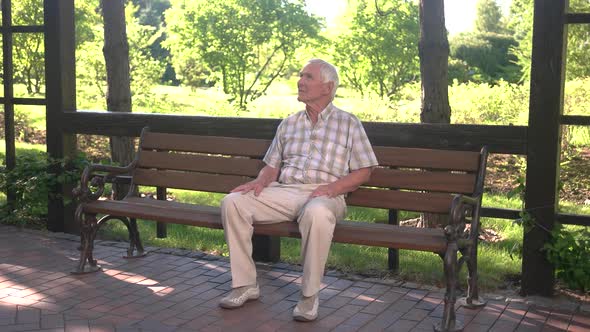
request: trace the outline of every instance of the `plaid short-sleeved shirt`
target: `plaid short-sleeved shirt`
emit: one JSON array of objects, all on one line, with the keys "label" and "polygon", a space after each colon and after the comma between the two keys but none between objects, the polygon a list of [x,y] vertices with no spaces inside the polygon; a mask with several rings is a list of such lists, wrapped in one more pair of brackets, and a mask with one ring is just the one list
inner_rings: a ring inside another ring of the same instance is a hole
[{"label": "plaid short-sleeved shirt", "polygon": [[268,165],[275,168],[281,167],[279,182],[286,184],[303,184],[330,183],[335,181],[355,170],[362,168],[376,166],[378,162],[360,120],[350,113],[341,110],[330,104],[319,114],[317,123],[313,125],[305,110],[301,111],[284,119],[278,127],[276,135],[263,160]]}]

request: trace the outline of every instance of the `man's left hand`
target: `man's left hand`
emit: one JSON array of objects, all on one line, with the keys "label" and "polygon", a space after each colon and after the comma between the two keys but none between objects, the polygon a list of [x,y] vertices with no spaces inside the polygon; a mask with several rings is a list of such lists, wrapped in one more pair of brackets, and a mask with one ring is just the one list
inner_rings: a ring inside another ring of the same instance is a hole
[{"label": "man's left hand", "polygon": [[332,198],[338,196],[338,192],[337,192],[332,184],[328,184],[326,185],[321,185],[316,188],[310,195],[310,199],[311,198],[322,196],[326,196]]}]

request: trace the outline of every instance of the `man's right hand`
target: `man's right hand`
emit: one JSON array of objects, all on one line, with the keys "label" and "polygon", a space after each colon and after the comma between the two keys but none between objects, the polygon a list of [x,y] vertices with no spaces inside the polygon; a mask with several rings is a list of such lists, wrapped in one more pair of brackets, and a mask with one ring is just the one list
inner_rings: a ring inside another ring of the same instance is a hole
[{"label": "man's right hand", "polygon": [[231,193],[238,192],[242,192],[242,194],[245,194],[253,190],[254,190],[254,195],[257,196],[261,193],[264,188],[274,181],[278,179],[279,172],[279,168],[274,168],[270,166],[266,165],[259,173],[257,178],[251,181],[241,185],[231,190]]},{"label": "man's right hand", "polygon": [[242,194],[245,194],[253,190],[255,196],[258,196],[261,192],[267,185],[262,181],[260,179],[256,179],[241,185],[231,190],[231,193],[238,192],[242,192]]}]

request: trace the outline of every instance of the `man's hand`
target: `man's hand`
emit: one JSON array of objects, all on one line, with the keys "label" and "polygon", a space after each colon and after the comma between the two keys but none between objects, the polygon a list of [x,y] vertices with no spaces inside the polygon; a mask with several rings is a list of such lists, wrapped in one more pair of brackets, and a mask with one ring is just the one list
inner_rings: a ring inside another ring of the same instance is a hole
[{"label": "man's hand", "polygon": [[237,187],[230,191],[231,193],[238,192],[242,192],[242,194],[246,194],[250,191],[254,190],[254,195],[258,196],[264,188],[274,181],[278,179],[279,172],[279,168],[274,168],[270,166],[266,165],[259,173],[257,178],[251,181],[241,185]]},{"label": "man's hand", "polygon": [[343,194],[354,191],[362,184],[368,181],[370,177],[372,171],[372,167],[367,167],[352,171],[352,172],[347,175],[334,182],[324,185],[319,186],[311,193],[309,197],[310,199],[315,197],[322,196],[326,196],[332,198],[337,196]]},{"label": "man's hand", "polygon": [[258,196],[261,192],[266,186],[261,180],[257,179],[251,181],[241,185],[231,190],[231,193],[238,192],[242,192],[242,194],[245,194],[253,190],[255,196]]},{"label": "man's hand", "polygon": [[326,196],[332,198],[338,196],[339,194],[335,188],[334,183],[330,183],[332,184],[322,185],[318,186],[310,195],[309,199],[316,197],[322,196]]}]

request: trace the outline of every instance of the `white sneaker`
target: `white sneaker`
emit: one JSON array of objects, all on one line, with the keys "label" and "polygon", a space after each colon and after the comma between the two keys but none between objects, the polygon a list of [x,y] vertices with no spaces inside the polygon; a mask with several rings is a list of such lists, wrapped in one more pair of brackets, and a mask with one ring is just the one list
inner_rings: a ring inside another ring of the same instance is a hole
[{"label": "white sneaker", "polygon": [[229,295],[221,299],[219,303],[220,307],[228,309],[233,309],[238,308],[244,305],[247,301],[259,299],[260,293],[258,285],[257,285],[244,286],[235,288],[231,291]]},{"label": "white sneaker", "polygon": [[317,292],[314,296],[308,297],[302,296],[295,308],[293,312],[293,316],[294,320],[299,321],[306,322],[313,321],[318,318],[319,297]]}]

